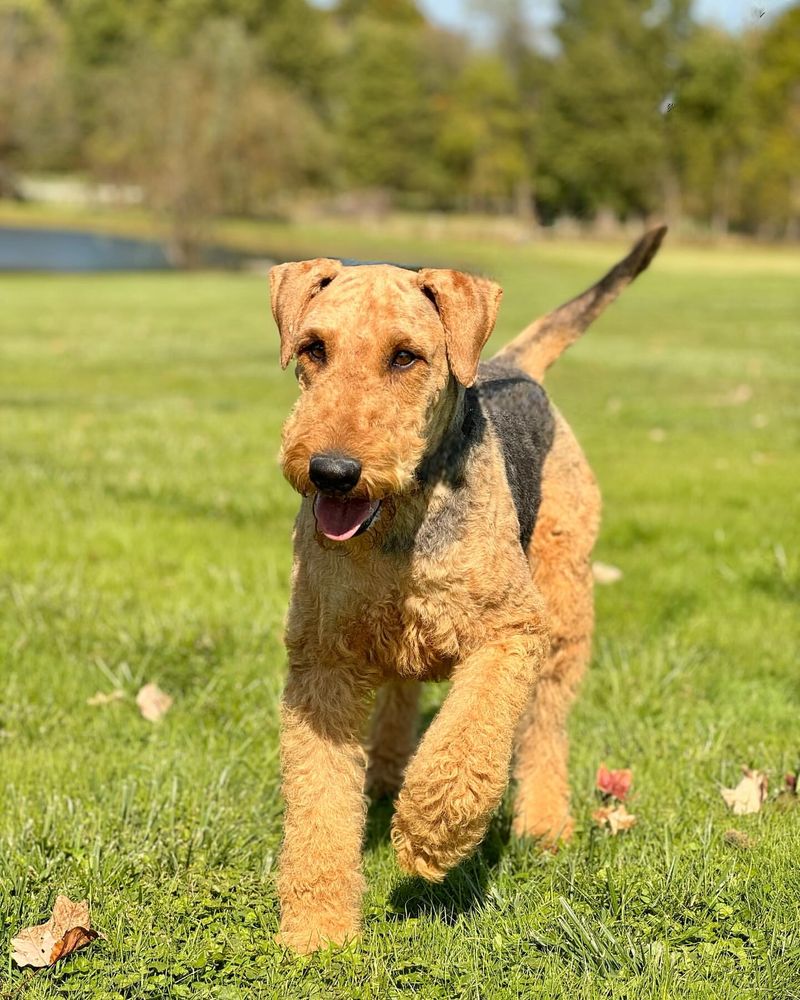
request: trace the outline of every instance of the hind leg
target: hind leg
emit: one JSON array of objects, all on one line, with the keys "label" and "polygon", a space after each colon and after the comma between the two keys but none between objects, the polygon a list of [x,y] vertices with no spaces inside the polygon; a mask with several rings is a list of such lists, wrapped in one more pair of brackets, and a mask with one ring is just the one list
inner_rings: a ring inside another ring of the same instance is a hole
[{"label": "hind leg", "polygon": [[377,693],[368,744],[369,760],[367,775],[367,791],[374,798],[396,794],[402,785],[406,767],[416,747],[418,723],[418,704],[421,684],[417,681],[388,681]]},{"label": "hind leg", "polygon": [[568,426],[558,416],[555,442],[544,468],[541,507],[528,555],[534,579],[547,604],[552,642],[548,661],[536,685],[517,731],[514,776],[518,784],[513,828],[516,835],[540,838],[548,847],[569,839],[574,826],[569,809],[567,718],[590,655],[593,626],[593,583],[590,558],[599,523],[600,495],[590,469]]},{"label": "hind leg", "polygon": [[546,672],[539,680],[517,732],[517,753],[514,774],[518,784],[515,806],[513,830],[516,835],[539,838],[548,847],[569,840],[573,831],[573,822],[569,809],[569,798],[567,717],[590,652],[589,637],[581,641],[567,642],[553,650]]}]

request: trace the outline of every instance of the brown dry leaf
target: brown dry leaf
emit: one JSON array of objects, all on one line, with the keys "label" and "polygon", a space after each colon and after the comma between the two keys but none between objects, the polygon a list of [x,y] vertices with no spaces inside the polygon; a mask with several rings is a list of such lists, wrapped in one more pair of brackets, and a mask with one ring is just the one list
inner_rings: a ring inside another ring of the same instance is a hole
[{"label": "brown dry leaf", "polygon": [[602,585],[609,585],[619,582],[623,577],[623,573],[621,569],[612,565],[599,562],[592,563],[592,571],[595,582]]},{"label": "brown dry leaf", "polygon": [[58,896],[50,918],[45,923],[24,929],[11,941],[13,961],[19,966],[48,967],[101,936],[91,928],[88,900],[76,903],[64,896]]},{"label": "brown dry leaf", "polygon": [[73,952],[86,946],[100,936],[97,931],[81,927],[74,927],[67,931],[65,935],[57,943],[50,954],[50,964],[54,964],[61,959],[67,957]]},{"label": "brown dry leaf", "polygon": [[743,772],[744,776],[735,789],[722,788],[721,793],[726,803],[735,815],[743,815],[756,813],[760,811],[762,805],[767,798],[768,784],[767,776],[762,772],[744,767]]},{"label": "brown dry leaf", "polygon": [[156,683],[150,683],[141,688],[136,697],[136,702],[142,716],[148,721],[157,722],[169,711],[173,703],[172,697],[160,689]]},{"label": "brown dry leaf", "polygon": [[800,795],[798,795],[798,773],[791,772],[784,775],[784,786],[779,792],[775,801],[777,807],[781,810],[787,810],[797,808],[800,803]]},{"label": "brown dry leaf", "polygon": [[725,843],[743,850],[747,850],[753,848],[753,840],[745,832],[734,829],[729,829],[724,833],[723,838]]},{"label": "brown dry leaf", "polygon": [[608,828],[613,836],[634,826],[637,821],[637,817],[629,813],[622,803],[599,808],[593,812],[592,817],[599,826]]},{"label": "brown dry leaf", "polygon": [[741,406],[751,401],[753,397],[753,388],[749,385],[744,383],[738,385],[722,395],[716,396],[710,401],[710,405],[717,407]]},{"label": "brown dry leaf", "polygon": [[125,699],[125,692],[119,688],[107,693],[99,692],[87,699],[87,705],[95,707],[102,706]]},{"label": "brown dry leaf", "polygon": [[740,384],[733,389],[725,398],[725,402],[732,406],[744,405],[752,399],[753,395],[753,390],[751,386],[747,384]]}]

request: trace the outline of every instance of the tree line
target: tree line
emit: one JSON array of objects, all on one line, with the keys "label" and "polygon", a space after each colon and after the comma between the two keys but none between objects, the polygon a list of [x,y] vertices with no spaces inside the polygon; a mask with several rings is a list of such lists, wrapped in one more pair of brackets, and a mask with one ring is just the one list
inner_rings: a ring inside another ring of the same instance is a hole
[{"label": "tree line", "polygon": [[737,35],[694,21],[689,0],[561,0],[552,42],[543,48],[526,24],[524,0],[473,0],[484,38],[476,39],[434,26],[411,0],[341,0],[327,9],[296,0],[0,0],[0,191],[14,192],[14,178],[27,171],[67,172],[141,187],[149,205],[168,216],[186,241],[204,218],[224,214],[259,216],[281,214],[300,196],[351,197],[411,209],[512,213],[545,225],[565,216],[587,221],[657,216],[721,234],[733,230],[772,239],[800,239],[800,5],[772,18],[753,13],[751,27]]}]

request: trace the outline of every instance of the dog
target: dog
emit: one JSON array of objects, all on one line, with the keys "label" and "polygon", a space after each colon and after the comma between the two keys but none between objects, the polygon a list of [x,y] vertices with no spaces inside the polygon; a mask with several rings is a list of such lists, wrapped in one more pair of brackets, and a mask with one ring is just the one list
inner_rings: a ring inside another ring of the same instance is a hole
[{"label": "dog", "polygon": [[[652,260],[666,231],[653,229],[594,287],[532,324],[488,362],[478,361],[494,326],[502,292],[495,282],[454,270],[409,270],[387,265],[348,266],[328,258],[276,265],[270,272],[272,310],[279,332],[282,367],[294,359],[301,394],[282,431],[281,465],[287,480],[303,498],[295,526],[291,598],[285,637],[289,671],[281,706],[282,787],[286,809],[278,882],[281,911],[279,942],[298,953],[345,942],[358,935],[364,882],[360,865],[367,793],[397,795],[391,837],[401,868],[435,882],[476,849],[507,786],[512,763],[517,787],[512,831],[552,847],[570,838],[567,714],[590,656],[593,621],[593,584],[590,557],[600,523],[600,494],[591,469],[568,425],[540,385],[547,368]],[[452,683],[441,709],[415,748],[420,681],[450,678]]]}]

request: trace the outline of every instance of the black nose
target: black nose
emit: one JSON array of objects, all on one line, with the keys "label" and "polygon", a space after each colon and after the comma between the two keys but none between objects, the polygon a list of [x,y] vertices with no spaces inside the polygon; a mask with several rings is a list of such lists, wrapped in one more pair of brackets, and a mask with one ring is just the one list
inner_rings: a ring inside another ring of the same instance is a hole
[{"label": "black nose", "polygon": [[348,492],[354,488],[359,480],[361,472],[361,464],[358,460],[344,456],[327,454],[319,454],[312,457],[309,464],[309,475],[312,482],[318,489],[327,491]]}]

